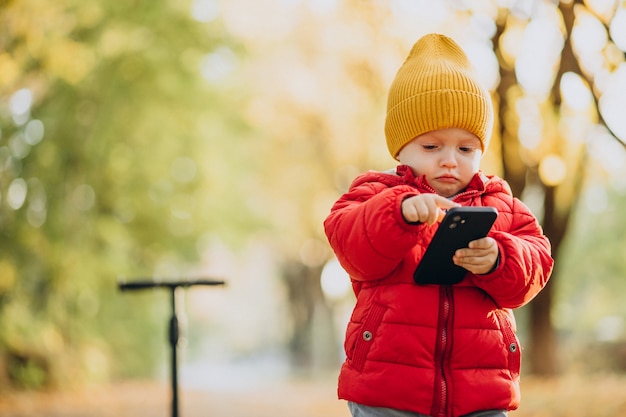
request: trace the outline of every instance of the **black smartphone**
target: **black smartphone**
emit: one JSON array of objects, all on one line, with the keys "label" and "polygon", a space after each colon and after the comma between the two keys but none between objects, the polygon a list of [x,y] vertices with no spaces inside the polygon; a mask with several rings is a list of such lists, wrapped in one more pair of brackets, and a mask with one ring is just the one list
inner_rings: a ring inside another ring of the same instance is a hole
[{"label": "black smartphone", "polygon": [[492,207],[456,207],[449,210],[446,214],[414,273],[414,279],[417,284],[455,284],[463,280],[468,271],[454,264],[452,258],[457,249],[466,248],[471,241],[487,236],[498,214],[496,209]]}]

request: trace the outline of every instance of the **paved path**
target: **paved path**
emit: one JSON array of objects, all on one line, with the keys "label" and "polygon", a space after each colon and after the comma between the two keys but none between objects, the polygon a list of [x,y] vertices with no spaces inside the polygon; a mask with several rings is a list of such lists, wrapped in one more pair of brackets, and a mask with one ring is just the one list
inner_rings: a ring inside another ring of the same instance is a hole
[{"label": "paved path", "polygon": [[[295,381],[285,382],[270,381],[265,387],[256,387],[249,389],[220,391],[186,390],[180,393],[180,417],[251,417],[350,417],[349,413],[344,402],[337,400],[333,381],[328,380],[312,381]],[[0,417],[119,417],[127,416],[140,417],[169,417],[171,413],[171,398],[169,385],[157,382],[125,382],[112,385],[100,386],[59,393],[16,393],[0,397]]]},{"label": "paved path", "polygon": [[[235,384],[224,377],[225,384],[217,386],[214,381],[204,386],[188,387],[181,392],[180,417],[350,417],[345,403],[336,399],[335,388],[336,380],[334,376],[308,380],[285,378],[249,379],[246,384]],[[51,393],[32,392],[12,393],[0,392],[0,417],[171,417],[170,389],[168,382],[128,382],[83,388],[79,390]],[[525,378],[523,384],[523,399],[521,409],[509,415],[513,417],[626,417],[626,375],[599,375],[570,377],[555,379]]]}]

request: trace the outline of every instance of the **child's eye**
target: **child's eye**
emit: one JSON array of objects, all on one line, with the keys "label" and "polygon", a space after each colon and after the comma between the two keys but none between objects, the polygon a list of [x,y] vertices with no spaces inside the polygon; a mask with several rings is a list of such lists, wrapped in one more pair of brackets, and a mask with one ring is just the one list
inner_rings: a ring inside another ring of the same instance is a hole
[{"label": "child's eye", "polygon": [[433,150],[437,148],[437,146],[435,145],[422,145],[423,149],[428,150]]},{"label": "child's eye", "polygon": [[473,147],[469,147],[470,146],[466,147],[461,147],[459,148],[461,152],[466,153],[470,153],[474,151],[476,149]]}]

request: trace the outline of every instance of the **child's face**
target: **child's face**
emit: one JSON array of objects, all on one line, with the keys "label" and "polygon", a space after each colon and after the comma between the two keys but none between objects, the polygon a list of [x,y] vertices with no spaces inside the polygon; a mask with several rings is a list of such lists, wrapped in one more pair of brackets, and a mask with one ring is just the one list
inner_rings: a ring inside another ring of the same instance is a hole
[{"label": "child's face", "polygon": [[478,170],[482,153],[480,140],[473,134],[465,130],[457,128],[447,128],[429,132],[418,136],[402,148],[398,155],[399,163],[410,166],[416,176],[425,175],[428,182],[440,196],[450,197],[464,190]]}]

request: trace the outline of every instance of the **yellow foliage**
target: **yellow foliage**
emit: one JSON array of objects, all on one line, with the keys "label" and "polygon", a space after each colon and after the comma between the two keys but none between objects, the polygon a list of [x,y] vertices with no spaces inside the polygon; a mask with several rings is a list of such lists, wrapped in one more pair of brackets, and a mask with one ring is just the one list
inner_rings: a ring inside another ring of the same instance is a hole
[{"label": "yellow foliage", "polygon": [[0,74],[3,74],[0,78],[0,92],[5,91],[10,85],[14,84],[19,77],[20,73],[19,64],[7,53],[0,53]]},{"label": "yellow foliage", "polygon": [[0,294],[5,293],[12,290],[15,282],[16,275],[16,271],[15,267],[12,263],[7,260],[0,260]]},{"label": "yellow foliage", "polygon": [[51,44],[49,48],[48,53],[44,58],[45,64],[50,74],[58,77],[66,81],[71,84],[77,84],[92,70],[96,61],[94,53],[88,46],[68,39],[60,39]]}]

